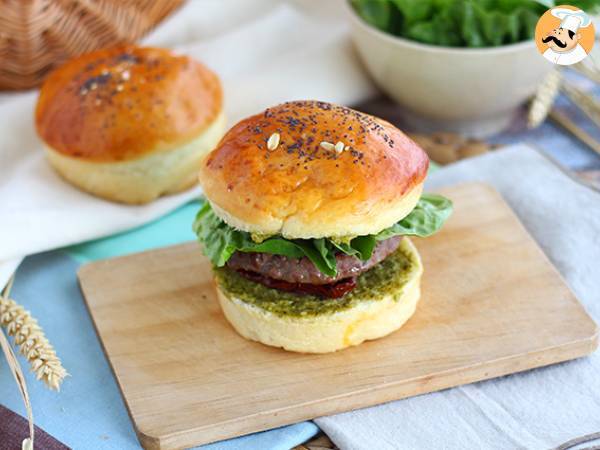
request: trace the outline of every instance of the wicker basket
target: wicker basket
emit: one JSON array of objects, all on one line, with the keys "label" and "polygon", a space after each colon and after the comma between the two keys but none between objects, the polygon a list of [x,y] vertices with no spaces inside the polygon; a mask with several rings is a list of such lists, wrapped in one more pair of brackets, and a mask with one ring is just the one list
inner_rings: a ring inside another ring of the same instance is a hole
[{"label": "wicker basket", "polygon": [[99,48],[126,42],[133,42],[153,27],[183,2],[183,0],[0,0],[0,89],[24,89],[38,86],[52,69],[70,57]]}]

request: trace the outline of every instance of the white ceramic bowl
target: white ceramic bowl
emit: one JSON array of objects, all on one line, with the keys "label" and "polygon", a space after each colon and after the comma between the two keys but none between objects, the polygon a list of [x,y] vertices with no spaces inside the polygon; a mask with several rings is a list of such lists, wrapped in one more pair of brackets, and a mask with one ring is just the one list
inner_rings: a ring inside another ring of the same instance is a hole
[{"label": "white ceramic bowl", "polygon": [[349,4],[345,2],[346,13],[350,18],[353,41],[365,65],[379,88],[403,106],[403,117],[409,125],[423,131],[454,131],[477,137],[484,137],[499,131],[509,124],[518,106],[534,94],[540,82],[554,66],[540,55],[533,40],[499,47],[481,48],[458,48],[427,45],[394,36],[376,29],[362,20]]}]

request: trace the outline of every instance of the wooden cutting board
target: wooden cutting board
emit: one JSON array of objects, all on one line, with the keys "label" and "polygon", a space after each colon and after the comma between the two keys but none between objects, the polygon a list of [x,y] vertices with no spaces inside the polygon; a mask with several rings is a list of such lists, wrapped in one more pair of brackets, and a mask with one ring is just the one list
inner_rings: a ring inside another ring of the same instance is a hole
[{"label": "wooden cutting board", "polygon": [[94,322],[136,427],[140,441],[145,449],[169,449],[189,447],[317,417],[346,411],[584,356],[597,348],[599,330],[498,193],[483,184],[465,184],[441,191],[455,202],[455,213],[440,233],[428,239],[414,239],[424,261],[423,293],[417,312],[402,329],[388,337],[336,353],[321,355],[295,354],[242,339],[223,318],[214,293],[209,262],[201,254],[196,242],[88,264],[78,274]]}]

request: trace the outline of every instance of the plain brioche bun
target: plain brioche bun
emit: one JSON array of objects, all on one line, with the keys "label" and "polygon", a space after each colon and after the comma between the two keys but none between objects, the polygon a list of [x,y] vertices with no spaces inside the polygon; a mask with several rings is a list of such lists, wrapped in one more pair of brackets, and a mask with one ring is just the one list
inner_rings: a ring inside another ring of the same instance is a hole
[{"label": "plain brioche bun", "polygon": [[192,186],[197,180],[197,172],[202,160],[221,138],[224,130],[223,104],[221,87],[217,76],[203,65],[186,56],[178,55],[166,49],[123,46],[92,52],[73,59],[50,75],[41,89],[35,115],[37,132],[45,144],[49,161],[62,177],[87,192],[112,200],[128,203],[146,203],[162,195],[176,192]]},{"label": "plain brioche bun", "polygon": [[[394,290],[388,290],[382,293],[377,289],[354,302],[352,307],[335,312],[307,317],[279,315],[243,300],[228,292],[216,279],[218,299],[225,316],[239,334],[247,339],[291,351],[306,353],[325,353],[339,350],[385,336],[400,328],[414,313],[420,296],[420,281],[423,270],[422,264],[416,249],[410,240],[404,237],[398,250],[405,253],[412,263],[408,273],[394,273],[390,276],[404,277]],[[323,302],[334,302],[336,299],[324,299]]]},{"label": "plain brioche bun", "polygon": [[231,226],[244,231],[265,235],[280,234],[289,239],[300,238],[338,237],[374,234],[394,224],[412,211],[420,196],[429,161],[425,152],[397,128],[385,121],[348,108],[317,101],[293,101],[276,106],[240,122],[227,132],[217,147],[209,154],[200,171],[200,183],[216,214]]}]

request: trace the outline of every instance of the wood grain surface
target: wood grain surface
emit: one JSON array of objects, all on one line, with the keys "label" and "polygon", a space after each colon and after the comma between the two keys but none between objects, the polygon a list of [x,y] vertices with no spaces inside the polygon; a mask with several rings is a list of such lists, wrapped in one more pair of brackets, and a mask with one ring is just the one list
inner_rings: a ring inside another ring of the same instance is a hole
[{"label": "wood grain surface", "polygon": [[415,241],[424,261],[425,271],[422,283],[422,299],[413,318],[400,330],[386,338],[332,354],[318,355],[296,354],[250,342],[238,336],[221,314],[212,285],[210,265],[193,243],[87,264],[78,274],[92,316],[143,445],[147,449],[171,449],[189,447],[317,417],[355,409],[584,356],[597,348],[597,328],[556,271],[497,192],[483,184],[465,184],[441,191],[455,202],[455,212],[442,231],[433,237]]}]

